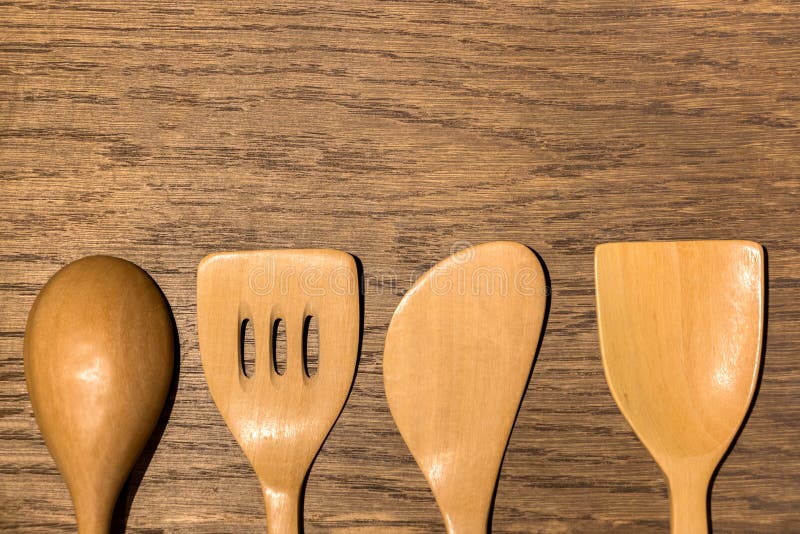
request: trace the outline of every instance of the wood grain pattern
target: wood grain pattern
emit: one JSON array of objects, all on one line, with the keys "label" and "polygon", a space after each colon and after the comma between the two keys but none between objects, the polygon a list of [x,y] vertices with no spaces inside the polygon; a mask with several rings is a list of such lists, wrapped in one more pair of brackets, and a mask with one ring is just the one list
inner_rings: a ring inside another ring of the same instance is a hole
[{"label": "wood grain pattern", "polygon": [[359,370],[347,405],[312,468],[305,499],[306,532],[437,532],[443,526],[431,492],[395,429],[384,396],[380,364],[386,328],[402,294],[423,271],[465,244],[506,239],[532,246],[541,255],[552,282],[552,300],[547,329],[502,468],[493,517],[495,532],[667,532],[669,519],[668,491],[659,471],[621,416],[605,384],[598,343],[592,272],[594,244],[622,240],[737,238],[758,241],[767,249],[768,303],[764,376],[751,418],[713,486],[713,516],[718,532],[789,532],[800,523],[800,377],[796,368],[800,335],[800,240],[797,229],[800,182],[800,7],[788,1],[539,2],[183,2],[1,2],[0,8],[0,528],[15,531],[74,531],[70,499],[36,429],[24,383],[22,347],[26,314],[43,283],[64,264],[87,254],[102,253],[125,257],[146,269],[160,285],[173,307],[181,346],[180,378],[159,447],[135,471],[129,531],[200,532],[263,532],[264,513],[256,478],[210,399],[197,347],[195,280],[197,263],[209,252],[242,249],[331,247],[359,257],[365,277],[364,331]]}]

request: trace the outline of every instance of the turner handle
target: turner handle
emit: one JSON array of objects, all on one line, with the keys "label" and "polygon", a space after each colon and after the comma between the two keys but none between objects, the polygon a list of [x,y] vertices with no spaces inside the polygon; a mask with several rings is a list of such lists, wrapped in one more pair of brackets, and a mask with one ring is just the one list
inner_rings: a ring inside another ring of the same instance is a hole
[{"label": "turner handle", "polygon": [[299,534],[300,530],[300,501],[302,493],[302,488],[283,490],[277,490],[266,486],[262,486],[262,491],[265,500],[267,520],[267,534]]},{"label": "turner handle", "polygon": [[489,511],[488,507],[478,505],[464,510],[459,510],[458,515],[449,514],[442,510],[445,522],[447,534],[486,534],[489,530]]}]

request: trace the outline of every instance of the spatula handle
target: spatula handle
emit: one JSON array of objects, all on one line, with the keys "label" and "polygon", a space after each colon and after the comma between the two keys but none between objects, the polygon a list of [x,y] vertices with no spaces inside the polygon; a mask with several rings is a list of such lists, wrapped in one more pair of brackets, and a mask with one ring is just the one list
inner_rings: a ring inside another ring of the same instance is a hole
[{"label": "spatula handle", "polygon": [[708,534],[707,498],[709,481],[707,476],[693,476],[687,475],[685,480],[670,482],[671,524],[671,534]]},{"label": "spatula handle", "polygon": [[299,507],[302,489],[283,491],[274,490],[270,488],[262,488],[265,500],[267,520],[267,530],[268,534],[299,534]]}]

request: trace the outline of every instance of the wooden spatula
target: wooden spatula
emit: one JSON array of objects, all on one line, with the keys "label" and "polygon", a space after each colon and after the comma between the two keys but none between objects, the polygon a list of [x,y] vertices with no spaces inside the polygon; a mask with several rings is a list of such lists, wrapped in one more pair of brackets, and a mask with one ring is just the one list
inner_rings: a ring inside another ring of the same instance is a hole
[{"label": "wooden spatula", "polygon": [[595,259],[598,316],[603,362],[609,387],[624,416],[666,475],[670,491],[673,534],[707,532],[706,501],[710,477],[730,445],[749,408],[757,382],[761,357],[764,302],[764,256],[760,245],[743,241],[699,241],[689,242],[616,243],[602,245],[596,248]]},{"label": "wooden spatula", "polygon": [[[354,259],[348,254],[332,250],[284,250],[223,253],[207,256],[200,264],[198,272],[198,322],[200,349],[206,379],[217,407],[257,474],[266,501],[268,533],[298,533],[300,501],[305,478],[313,460],[345,404],[355,374],[360,336],[359,283]],[[319,358],[316,374],[308,376],[304,362],[304,326],[309,317],[316,317],[319,331]],[[244,374],[240,352],[242,325],[246,319],[253,323],[255,342],[255,373],[250,378]],[[285,372],[278,374],[273,361],[273,333],[278,319],[286,324],[287,356]]]},{"label": "wooden spatula", "polygon": [[34,413],[43,437],[70,492],[76,511],[78,530],[81,534],[104,534],[109,532],[113,512],[119,492],[158,421],[168,393],[174,365],[174,336],[168,304],[153,280],[142,270],[128,261],[108,256],[91,256],[73,262],[54,275],[40,292],[29,314],[24,343],[25,375]]},{"label": "wooden spatula", "polygon": [[432,489],[450,533],[486,532],[498,473],[514,421],[529,378],[543,325],[547,296],[545,277],[538,258],[524,245],[510,242],[493,242],[463,250],[438,264],[419,279],[400,302],[391,321],[386,340],[383,367],[385,388],[391,412],[402,436]]}]

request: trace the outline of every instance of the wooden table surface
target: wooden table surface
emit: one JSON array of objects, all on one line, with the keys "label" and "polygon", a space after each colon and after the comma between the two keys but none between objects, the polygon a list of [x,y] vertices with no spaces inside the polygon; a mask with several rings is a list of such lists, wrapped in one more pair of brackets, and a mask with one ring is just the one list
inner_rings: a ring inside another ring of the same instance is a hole
[{"label": "wooden table surface", "polygon": [[329,246],[355,254],[364,266],[365,318],[360,368],[348,403],[312,469],[305,497],[305,532],[438,532],[444,528],[430,491],[394,426],[384,396],[380,362],[387,324],[402,294],[425,269],[464,245],[508,238],[538,250],[549,271],[553,293],[546,332],[501,472],[493,519],[495,532],[667,532],[668,496],[663,477],[619,413],[605,384],[599,353],[592,274],[594,245],[614,240],[738,238],[760,241],[768,250],[768,330],[762,383],[750,419],[713,485],[712,510],[716,532],[791,532],[800,528],[800,198],[800,6],[792,1],[549,2],[106,2],[29,0],[0,3],[0,490],[0,531],[74,531],[72,503],[35,425],[24,381],[22,347],[26,315],[40,287],[63,265],[85,255],[103,253],[124,257],[149,270],[172,304],[180,339],[180,373],[170,414],[135,471],[118,511],[117,526],[133,532],[262,532],[265,516],[256,478],[215,408],[203,379],[196,333],[195,276],[199,259],[215,250]]}]

